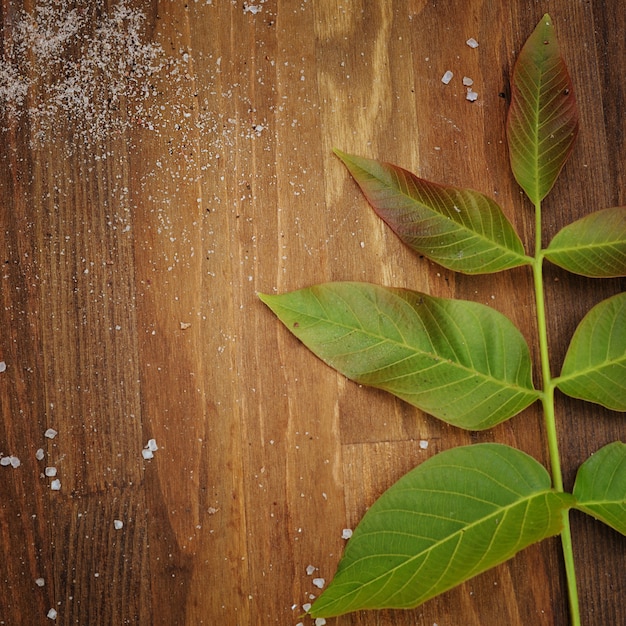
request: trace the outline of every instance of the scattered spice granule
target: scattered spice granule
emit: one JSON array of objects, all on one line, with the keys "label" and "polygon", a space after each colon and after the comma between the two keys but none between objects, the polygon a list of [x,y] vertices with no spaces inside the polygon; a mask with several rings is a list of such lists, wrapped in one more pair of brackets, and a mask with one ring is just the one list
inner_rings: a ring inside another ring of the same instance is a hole
[{"label": "scattered spice granule", "polygon": [[419,441],[419,447],[424,450],[428,448],[429,444],[430,443],[426,440],[423,440],[423,439]]},{"label": "scattered spice granule", "polygon": [[117,519],[115,520],[114,521],[114,528],[117,530],[121,530],[123,527],[123,521]]},{"label": "scattered spice granule", "polygon": [[189,328],[191,325],[191,323],[181,322],[180,323],[180,328],[181,330],[185,330]]},{"label": "scattered spice granule", "polygon": [[45,579],[40,577],[40,578],[35,579],[35,584],[39,587],[43,587],[45,584]]},{"label": "scattered spice granule", "polygon": [[467,89],[466,100],[473,102],[476,101],[478,97],[478,93],[474,91],[470,88]]},{"label": "scattered spice granule", "polygon": [[342,539],[347,540],[351,538],[353,534],[353,530],[349,528],[346,528],[342,530]]},{"label": "scattered spice granule", "polygon": [[311,575],[315,572],[317,568],[316,567],[312,565],[308,565],[306,569],[306,573],[310,576]]},{"label": "scattered spice granule", "polygon": [[47,616],[48,618],[54,620],[57,618],[57,611],[53,608],[52,608],[48,611]]},{"label": "scattered spice granule", "polygon": [[479,44],[474,38],[469,38],[466,42],[467,45],[471,48],[476,48],[480,45]]},{"label": "scattered spice granule", "polygon": [[51,490],[58,491],[61,489],[61,483],[59,479],[56,479],[52,481],[50,485]]},{"label": "scattered spice granule", "polygon": [[314,578],[312,581],[313,585],[320,589],[322,589],[325,585],[325,579],[323,578]]},{"label": "scattered spice granule", "polygon": [[11,465],[11,462],[13,457],[11,456],[5,456],[1,458],[0,459],[0,466],[7,466]]},{"label": "scattered spice granule", "polygon": [[7,368],[6,362],[4,361],[0,361],[0,373],[5,372]]},{"label": "scattered spice granule", "polygon": [[36,452],[35,454],[35,458],[39,461],[43,460],[45,456],[45,453],[43,448],[39,448]]},{"label": "scattered spice granule", "polygon": [[58,433],[59,432],[52,428],[48,428],[45,432],[44,435],[45,437],[50,439],[54,439]]},{"label": "scattered spice granule", "polygon": [[57,474],[57,468],[55,467],[46,467],[44,471],[46,477],[55,477]]},{"label": "scattered spice granule", "polygon": [[142,457],[146,460],[154,458],[154,455],[152,451],[148,449],[143,449],[142,452]]},{"label": "scattered spice granule", "polygon": [[465,86],[469,86],[473,85],[474,82],[472,78],[465,76],[464,76],[462,80],[463,85]]},{"label": "scattered spice granule", "polygon": [[444,73],[444,74],[441,79],[441,82],[445,84],[449,84],[452,79],[454,75],[452,71],[448,70]]},{"label": "scattered spice granule", "polygon": [[312,605],[311,603],[306,603],[302,605],[302,609],[306,612],[308,612],[310,609]]},{"label": "scattered spice granule", "polygon": [[319,617],[315,619],[315,626],[323,626],[327,623],[326,622],[325,618],[324,618]]}]

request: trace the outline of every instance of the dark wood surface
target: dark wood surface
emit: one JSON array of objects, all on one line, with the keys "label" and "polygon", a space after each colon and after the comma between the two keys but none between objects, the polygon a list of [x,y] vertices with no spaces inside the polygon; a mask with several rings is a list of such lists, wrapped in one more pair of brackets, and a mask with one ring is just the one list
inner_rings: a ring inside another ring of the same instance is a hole
[{"label": "dark wood surface", "polygon": [[[49,624],[48,611],[54,607],[58,625],[297,624],[302,605],[318,592],[305,568],[330,581],[343,548],[342,529],[355,526],[369,505],[403,473],[439,451],[480,440],[513,444],[546,463],[546,444],[538,405],[489,432],[469,433],[449,427],[388,395],[347,382],[304,349],[257,299],[256,292],[280,292],[328,280],[363,280],[487,303],[513,318],[537,355],[531,276],[526,268],[484,277],[458,276],[412,254],[375,218],[331,148],[395,162],[431,180],[475,188],[496,198],[527,242],[532,241],[532,210],[509,173],[504,128],[511,67],[519,49],[545,11],[551,14],[576,88],[582,127],[573,155],[544,206],[546,241],[563,226],[593,210],[626,203],[625,126],[626,18],[621,1],[384,1],[127,1],[127,16],[142,11],[141,41],[155,51],[160,66],[142,74],[142,57],[116,74],[124,45],[137,46],[129,30],[105,21],[119,3],[2,0],[4,80],[13,89],[30,80],[26,99],[3,103],[0,163],[1,224],[0,358],[7,366],[0,376],[0,454],[20,458],[20,467],[0,467],[0,624]],[[567,625],[568,619],[558,538],[528,548],[509,562],[413,610],[355,614],[328,621],[329,625]],[[601,524],[574,512],[572,522],[584,625],[626,624],[625,539]],[[546,267],[552,366],[557,372],[574,327],[592,305],[624,288],[624,280],[588,280]],[[566,485],[571,488],[577,466],[601,445],[625,436],[623,416],[557,395],[557,409]],[[25,35],[24,24],[41,26],[72,12],[93,42],[113,42],[114,56],[91,75],[80,40],[42,54]],[[70,77],[83,77],[84,104],[69,101]],[[473,77],[478,101],[466,102],[462,76]],[[61,489],[52,491],[44,467],[56,466]],[[160,448],[146,461],[141,451],[152,437]],[[121,99],[111,98],[109,85],[121,80]],[[447,87],[439,79],[448,68],[456,75]],[[38,6],[56,9],[56,19],[35,10]],[[63,85],[65,99],[54,100],[54,86]],[[122,41],[97,30],[104,22]],[[470,36],[481,43],[475,51],[464,43]],[[53,440],[43,436],[48,427],[59,432]]]}]

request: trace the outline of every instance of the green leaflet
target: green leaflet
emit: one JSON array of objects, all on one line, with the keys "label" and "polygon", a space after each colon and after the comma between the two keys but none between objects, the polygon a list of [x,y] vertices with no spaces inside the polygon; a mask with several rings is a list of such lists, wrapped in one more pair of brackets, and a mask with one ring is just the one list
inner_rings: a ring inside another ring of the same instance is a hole
[{"label": "green leaflet", "polygon": [[626,207],[616,207],[602,210],[591,214],[563,228],[552,240],[545,252],[545,258],[571,272],[591,277],[617,277],[626,275]]},{"label": "green leaflet", "polygon": [[522,242],[498,205],[484,194],[475,191],[437,184],[419,178],[410,172],[393,165],[335,151],[349,170],[375,211],[409,247],[449,269],[468,274],[491,273],[533,262],[525,255]]},{"label": "green leaflet", "polygon": [[325,362],[354,381],[385,390],[453,425],[472,430],[486,429],[513,416],[534,402],[540,396],[532,385],[530,356],[527,344],[515,326],[503,315],[481,304],[438,298],[408,290],[387,288],[365,283],[346,282],[323,284],[281,295],[259,295],[293,334]]},{"label": "green leaflet", "polygon": [[507,121],[507,136],[511,167],[517,181],[535,205],[545,197],[552,187],[570,153],[578,131],[578,113],[571,80],[561,55],[550,16],[546,13],[523,47],[514,67],[511,83],[511,101]]},{"label": "green leaflet", "polygon": [[570,343],[563,365],[560,377],[554,381],[559,389],[567,395],[596,403],[617,411],[626,411],[626,293],[622,293],[603,301],[590,310],[578,326]]},{"label": "green leaflet", "polygon": [[408,473],[384,493],[366,513],[348,543],[334,579],[313,605],[310,612],[313,617],[329,617],[361,609],[392,608],[411,608],[508,559],[531,544],[559,533],[562,526],[562,512],[574,503],[571,495],[552,491],[548,473],[536,460],[520,451],[504,445],[487,443],[455,448],[438,454]]},{"label": "green leaflet", "polygon": [[617,441],[603,447],[582,464],[578,471],[573,491],[575,497],[577,501],[575,507],[602,521],[622,534],[626,536],[626,446],[623,442]]}]

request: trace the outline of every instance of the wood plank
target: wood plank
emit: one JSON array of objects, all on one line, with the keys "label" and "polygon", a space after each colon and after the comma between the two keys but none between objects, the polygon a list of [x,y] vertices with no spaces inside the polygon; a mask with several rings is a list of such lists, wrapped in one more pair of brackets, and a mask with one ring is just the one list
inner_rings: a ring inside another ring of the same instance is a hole
[{"label": "wood plank", "polygon": [[[2,0],[2,111],[0,163],[1,221],[0,358],[8,367],[0,376],[0,454],[19,457],[20,467],[0,467],[0,623],[50,624],[47,612],[54,607],[58,624],[297,624],[303,605],[319,592],[305,568],[330,581],[343,548],[342,528],[354,527],[377,496],[414,465],[447,448],[482,441],[498,441],[517,446],[548,464],[539,406],[486,433],[461,432],[381,392],[351,383],[322,364],[287,332],[255,296],[331,280],[364,280],[482,302],[508,315],[520,327],[537,359],[531,278],[525,268],[479,278],[456,275],[408,252],[369,209],[331,147],[396,163],[432,180],[476,188],[497,199],[526,242],[532,240],[533,214],[510,174],[505,145],[505,124],[511,67],[522,44],[546,9],[551,13],[577,91],[582,129],[574,153],[545,204],[545,242],[565,224],[597,208],[626,204],[622,122],[626,19],[619,2],[552,0],[540,8],[488,0],[335,2],[331,0],[223,2]],[[531,547],[510,561],[411,611],[356,612],[329,624],[567,624],[564,574],[556,538]],[[584,624],[622,624],[626,618],[626,589],[621,570],[626,551],[625,538],[576,512],[572,519]],[[575,326],[592,305],[625,288],[625,280],[588,280],[546,267],[552,370],[557,371]],[[624,435],[620,415],[559,396],[557,409],[566,486],[571,488],[576,469],[595,449]],[[466,102],[462,76],[472,76],[479,100]],[[53,492],[44,467],[56,466],[61,489]],[[152,437],[159,446],[150,460],[141,453]],[[448,68],[456,75],[447,87],[439,79]],[[481,43],[475,51],[464,43],[471,36]],[[53,440],[43,436],[48,427],[59,432]]]}]

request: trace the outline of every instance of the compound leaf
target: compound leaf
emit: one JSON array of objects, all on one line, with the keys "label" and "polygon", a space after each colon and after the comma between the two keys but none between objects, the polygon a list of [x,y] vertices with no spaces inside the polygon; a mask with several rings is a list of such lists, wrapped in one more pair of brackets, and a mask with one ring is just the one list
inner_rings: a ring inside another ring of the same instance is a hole
[{"label": "compound leaf", "polygon": [[553,263],[573,273],[591,277],[617,277],[626,275],[626,207],[614,207],[595,212],[564,227],[552,240],[545,252],[545,257]]},{"label": "compound leaf", "polygon": [[432,457],[407,474],[384,493],[367,512],[349,541],[334,578],[309,611],[313,617],[329,617],[360,609],[411,608],[505,561],[529,545],[559,533],[562,528],[562,513],[574,503],[571,495],[552,491],[548,472],[533,458],[518,450],[501,444],[486,443],[452,449]]},{"label": "compound leaf", "polygon": [[575,508],[579,509],[610,526],[622,534],[626,536],[626,446],[623,442],[617,441],[603,447],[582,464],[578,471],[573,493],[577,501]]},{"label": "compound leaf", "polygon": [[323,284],[280,295],[259,295],[293,334],[326,363],[354,381],[385,390],[453,425],[472,430],[486,429],[513,416],[535,401],[540,395],[533,387],[528,346],[520,333],[506,317],[490,308],[477,303],[438,298],[409,290],[388,288],[364,283],[347,282]]},{"label": "compound leaf", "polygon": [[507,135],[511,167],[516,180],[534,204],[540,202],[551,189],[570,153],[578,131],[578,113],[572,83],[560,52],[556,36],[550,16],[546,13],[521,50],[514,67],[511,83],[511,101],[507,121]]},{"label": "compound leaf", "polygon": [[555,380],[557,387],[564,393],[570,396],[596,403],[617,411],[626,411],[626,293],[622,293],[603,301],[590,310],[580,323],[574,334],[565,357],[560,377]]},{"label": "compound leaf", "polygon": [[446,268],[466,274],[491,273],[533,262],[525,255],[522,242],[500,208],[492,199],[476,191],[446,186],[427,181],[397,166],[335,151],[349,170],[375,211],[408,246]]}]

